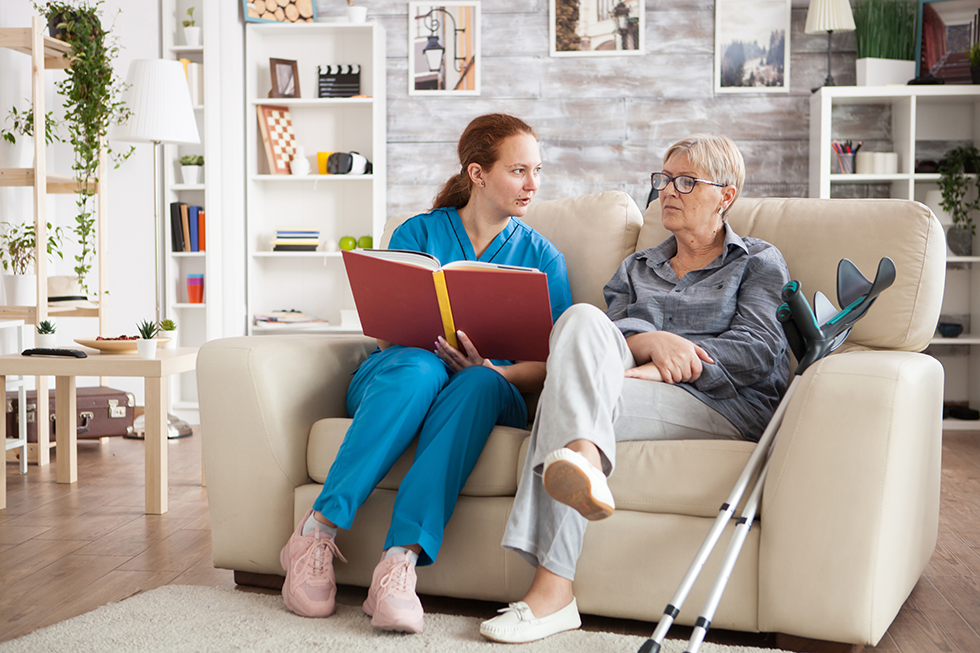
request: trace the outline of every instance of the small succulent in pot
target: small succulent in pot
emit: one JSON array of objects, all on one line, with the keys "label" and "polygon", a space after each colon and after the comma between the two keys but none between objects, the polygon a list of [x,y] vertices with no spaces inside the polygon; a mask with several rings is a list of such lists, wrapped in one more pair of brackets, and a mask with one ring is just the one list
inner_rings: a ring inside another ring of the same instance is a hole
[{"label": "small succulent in pot", "polygon": [[157,335],[159,328],[157,323],[144,320],[137,324],[137,329],[142,339],[151,340]]},{"label": "small succulent in pot", "polygon": [[52,322],[48,320],[42,320],[37,326],[37,333],[40,335],[54,335],[56,332],[56,325]]},{"label": "small succulent in pot", "polygon": [[181,165],[198,166],[204,166],[204,159],[203,155],[198,155],[188,154],[180,157],[179,162]]},{"label": "small succulent in pot", "polygon": [[159,323],[159,327],[161,331],[175,331],[177,328],[177,324],[173,320],[169,319],[165,319]]}]

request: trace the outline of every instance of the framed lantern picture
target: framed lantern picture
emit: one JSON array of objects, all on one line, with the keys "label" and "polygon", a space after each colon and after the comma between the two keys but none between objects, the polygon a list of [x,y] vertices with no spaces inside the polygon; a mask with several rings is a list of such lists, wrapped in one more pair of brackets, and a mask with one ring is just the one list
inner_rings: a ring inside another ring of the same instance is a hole
[{"label": "framed lantern picture", "polygon": [[715,93],[789,93],[791,0],[715,0]]},{"label": "framed lantern picture", "polygon": [[640,55],[644,53],[644,39],[645,25],[643,0],[593,0],[587,3],[576,0],[549,0],[550,52],[552,57]]},{"label": "framed lantern picture", "polygon": [[410,2],[408,19],[409,85],[409,95],[420,95],[476,96],[480,94],[480,2],[452,2],[436,4],[429,2]]}]

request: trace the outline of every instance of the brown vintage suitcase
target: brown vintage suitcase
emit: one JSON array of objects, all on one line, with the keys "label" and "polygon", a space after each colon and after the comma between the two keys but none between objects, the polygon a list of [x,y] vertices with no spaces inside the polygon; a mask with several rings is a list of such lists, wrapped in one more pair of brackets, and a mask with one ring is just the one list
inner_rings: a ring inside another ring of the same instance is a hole
[{"label": "brown vintage suitcase", "polygon": [[[103,386],[97,387],[76,387],[76,426],[78,439],[97,439],[109,436],[133,435],[135,397],[131,393]],[[16,435],[18,427],[18,394],[16,390],[7,392],[6,403],[6,428],[9,435]],[[37,442],[36,405],[36,391],[30,389],[27,393],[27,433],[29,442]],[[55,440],[55,392],[52,387],[49,391],[50,441]]]}]

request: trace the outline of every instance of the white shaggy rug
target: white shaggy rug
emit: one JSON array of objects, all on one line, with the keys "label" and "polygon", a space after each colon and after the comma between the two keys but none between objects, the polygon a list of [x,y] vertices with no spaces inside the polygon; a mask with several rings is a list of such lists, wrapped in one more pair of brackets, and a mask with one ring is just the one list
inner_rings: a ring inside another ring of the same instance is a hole
[{"label": "white shaggy rug", "polygon": [[[286,609],[280,596],[194,586],[164,586],[48,627],[0,645],[0,653],[59,651],[75,653],[98,652],[124,652],[285,651],[291,653],[374,651],[381,653],[447,653],[505,651],[512,653],[636,653],[646,637],[579,631],[566,632],[532,644],[517,646],[491,643],[480,636],[478,618],[432,614],[426,614],[424,634],[410,635],[374,630],[359,607],[338,605],[336,615],[327,619],[308,619],[296,616]],[[763,649],[723,646],[707,643],[700,649],[706,653],[751,653]],[[669,639],[663,649],[665,653],[682,653],[687,642]]]}]

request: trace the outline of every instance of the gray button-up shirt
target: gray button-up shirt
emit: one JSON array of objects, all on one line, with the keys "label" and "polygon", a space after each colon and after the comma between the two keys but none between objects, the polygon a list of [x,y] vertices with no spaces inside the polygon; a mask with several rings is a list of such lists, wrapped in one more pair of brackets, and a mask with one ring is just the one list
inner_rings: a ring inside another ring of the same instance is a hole
[{"label": "gray button-up shirt", "polygon": [[703,364],[701,376],[692,383],[677,384],[723,415],[749,440],[759,439],[788,385],[789,371],[788,345],[782,328],[776,317],[783,287],[789,280],[788,268],[780,252],[771,244],[755,238],[740,238],[727,223],[723,253],[703,269],[689,272],[679,279],[668,261],[677,253],[676,239],[673,235],[659,245],[633,254],[625,259],[614,276],[604,288],[608,316],[626,336],[657,330],[670,332],[684,337],[705,349],[715,362]]}]

